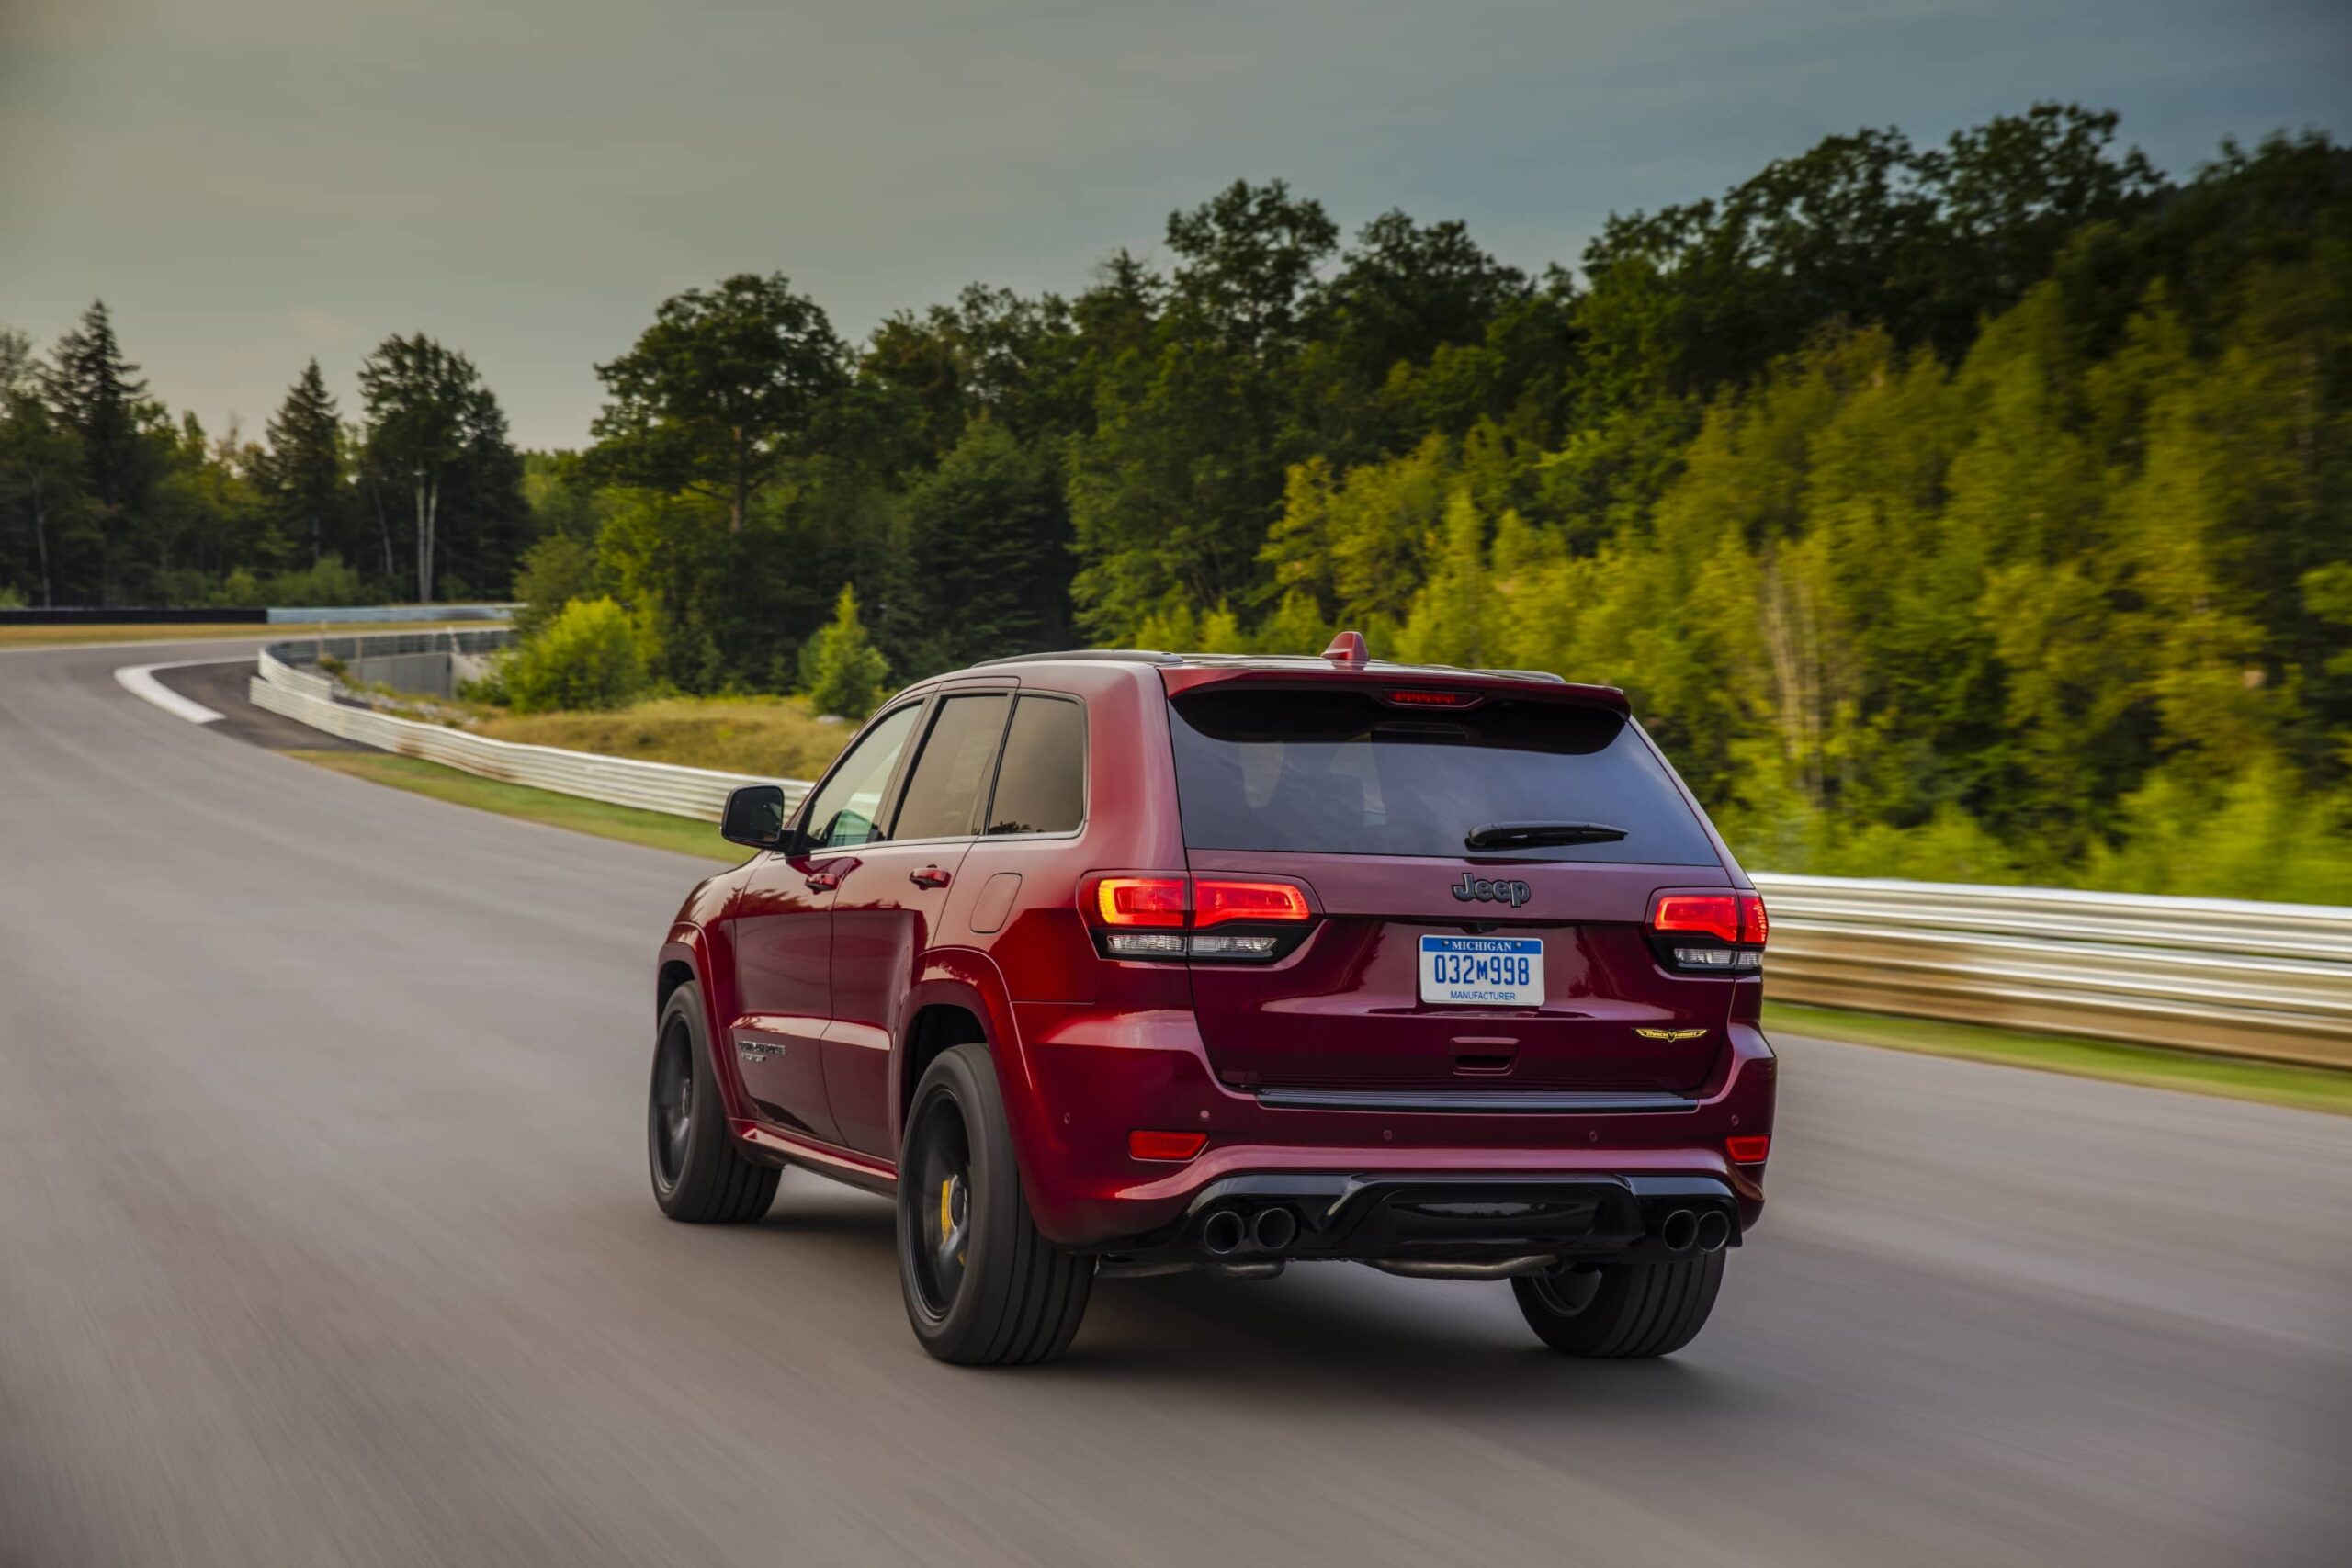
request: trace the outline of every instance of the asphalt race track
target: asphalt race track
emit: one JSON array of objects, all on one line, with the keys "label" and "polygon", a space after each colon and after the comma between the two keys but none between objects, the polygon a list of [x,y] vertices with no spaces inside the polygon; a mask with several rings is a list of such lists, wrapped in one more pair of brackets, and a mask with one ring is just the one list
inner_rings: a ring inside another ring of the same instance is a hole
[{"label": "asphalt race track", "polygon": [[0,1563],[1514,1563],[2217,1564],[2347,1561],[2352,1523],[2352,1121],[1791,1039],[1767,1222],[1735,1258],[1711,1328],[1670,1362],[1580,1365],[1540,1349],[1500,1286],[1410,1281],[1332,1265],[1263,1282],[1148,1280],[1103,1283],[1069,1360],[1030,1372],[957,1371],[925,1359],[902,1320],[887,1204],[794,1174],[764,1224],[731,1231],[669,1224],[648,1195],[642,1149],[653,945],[696,863],[488,816],[334,775],[139,702],[111,679],[116,666],[249,650],[211,643],[0,654]]}]

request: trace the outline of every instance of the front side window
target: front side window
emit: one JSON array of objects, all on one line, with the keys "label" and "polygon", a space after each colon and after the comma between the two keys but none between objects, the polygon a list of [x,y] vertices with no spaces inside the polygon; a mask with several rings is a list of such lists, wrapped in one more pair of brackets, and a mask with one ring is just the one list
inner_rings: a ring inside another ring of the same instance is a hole
[{"label": "front side window", "polygon": [[899,840],[958,837],[971,834],[1004,723],[1009,694],[989,693],[949,696],[942,702],[908,781],[891,838]]},{"label": "front side window", "polygon": [[1077,701],[1023,694],[1018,701],[1007,739],[985,829],[989,835],[1077,831],[1083,820],[1086,758],[1084,710]]},{"label": "front side window", "polygon": [[867,843],[881,836],[876,824],[885,792],[922,705],[911,703],[882,718],[825,781],[810,807],[807,830],[817,848],[836,848]]}]

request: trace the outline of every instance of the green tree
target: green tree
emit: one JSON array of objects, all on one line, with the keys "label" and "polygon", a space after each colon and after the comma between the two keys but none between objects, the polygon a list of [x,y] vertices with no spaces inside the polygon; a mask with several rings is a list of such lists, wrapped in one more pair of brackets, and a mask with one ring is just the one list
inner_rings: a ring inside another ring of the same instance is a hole
[{"label": "green tree", "polygon": [[288,537],[305,540],[309,564],[318,567],[331,547],[340,551],[346,543],[345,522],[349,504],[338,411],[314,357],[291,389],[266,429],[267,446],[254,475],[271,520]]},{"label": "green tree", "polygon": [[1317,269],[1337,244],[1338,230],[1318,202],[1292,197],[1285,181],[1275,180],[1260,186],[1238,180],[1199,208],[1170,215],[1165,231],[1166,243],[1180,259],[1173,276],[1171,311],[1191,331],[1204,331],[1247,355],[1278,355],[1295,345],[1312,298]]},{"label": "green tree", "polygon": [[906,496],[911,587],[922,595],[926,633],[916,647],[915,668],[923,671],[955,668],[985,658],[1068,645],[1070,526],[1062,493],[1060,467],[1052,449],[1022,444],[1003,424],[978,418],[933,470],[912,480]]},{"label": "green tree", "polygon": [[554,620],[508,657],[502,672],[512,706],[520,714],[561,710],[611,710],[627,706],[645,688],[646,671],[636,632],[626,612],[609,598],[571,602]]},{"label": "green tree", "polygon": [[594,548],[565,534],[550,534],[526,551],[514,578],[511,592],[520,604],[514,616],[513,626],[516,637],[526,642],[551,623],[574,601],[591,597],[599,580]]},{"label": "green tree", "polygon": [[[413,579],[418,603],[433,603],[437,567],[446,555],[494,561],[508,551],[522,517],[520,460],[512,449],[503,412],[469,357],[422,334],[388,337],[361,367],[360,383],[367,412],[366,462],[382,491],[408,496],[413,513]],[[453,538],[444,536],[445,501],[455,528]]]},{"label": "green tree", "polygon": [[97,593],[99,603],[115,604],[139,525],[144,521],[158,467],[147,429],[152,412],[145,383],[121,352],[104,301],[93,301],[75,328],[61,337],[53,348],[45,393],[56,419],[77,437],[99,550]]},{"label": "green tree", "polygon": [[75,434],[56,418],[43,399],[40,371],[28,338],[21,333],[0,329],[0,517],[13,524],[0,537],[0,568],[14,581],[30,585],[43,607],[55,604],[60,533],[85,513],[86,467]]},{"label": "green tree", "polygon": [[[1080,569],[1072,584],[1082,625],[1100,637],[1130,635],[1171,593],[1202,604],[1245,603],[1256,594],[1255,564],[1267,525],[1280,506],[1286,461],[1285,376],[1296,358],[1318,268],[1336,243],[1337,230],[1318,203],[1293,197],[1283,181],[1260,186],[1239,181],[1200,207],[1169,218],[1166,243],[1179,260],[1148,342],[1124,346],[1101,367],[1093,432],[1074,447],[1069,499]],[[1123,280],[1134,300],[1160,297],[1158,284],[1131,274]]]},{"label": "green tree", "polygon": [[833,620],[812,639],[804,660],[804,678],[811,706],[819,713],[861,721],[880,703],[888,676],[888,662],[870,641],[862,622],[854,586],[844,585],[838,598]]},{"label": "green tree", "polygon": [[611,400],[594,423],[598,457],[609,473],[627,483],[710,497],[727,505],[730,531],[741,533],[754,496],[795,452],[805,448],[820,411],[847,383],[846,353],[820,307],[792,290],[784,276],[744,274],[728,278],[713,290],[689,290],[663,301],[654,321],[628,354],[596,367]]},{"label": "green tree", "polygon": [[1621,400],[1640,389],[1696,393],[1751,377],[1826,324],[1885,324],[1904,347],[1926,342],[1954,359],[1966,349],[1979,316],[2006,308],[2043,277],[2071,236],[2086,222],[2131,220],[2152,206],[2162,183],[2137,150],[2113,151],[2116,115],[2047,102],[1954,134],[1943,148],[1922,151],[1891,128],[1832,136],[1795,157],[1777,160],[1720,197],[1611,219],[1583,258],[1592,288],[1584,321]]}]

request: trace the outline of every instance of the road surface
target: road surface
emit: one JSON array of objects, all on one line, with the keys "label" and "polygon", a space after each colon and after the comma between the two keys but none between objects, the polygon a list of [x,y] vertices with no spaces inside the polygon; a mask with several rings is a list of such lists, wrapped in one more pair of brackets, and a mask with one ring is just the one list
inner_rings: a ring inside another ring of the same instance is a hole
[{"label": "road surface", "polygon": [[1266,1282],[1106,1281],[1067,1363],[1023,1372],[955,1371],[922,1357],[902,1321],[887,1204],[793,1173],[765,1224],[729,1231],[666,1224],[645,1190],[641,1124],[653,944],[697,863],[487,816],[333,774],[141,703],[110,678],[116,665],[233,651],[207,646],[0,653],[0,1563],[1157,1563],[2188,1564],[2344,1562],[2352,1485],[2352,1120],[1790,1039],[1768,1220],[1733,1259],[1713,1325],[1683,1355],[1659,1364],[1577,1364],[1538,1349],[1501,1286],[1410,1281],[1331,1265]]}]

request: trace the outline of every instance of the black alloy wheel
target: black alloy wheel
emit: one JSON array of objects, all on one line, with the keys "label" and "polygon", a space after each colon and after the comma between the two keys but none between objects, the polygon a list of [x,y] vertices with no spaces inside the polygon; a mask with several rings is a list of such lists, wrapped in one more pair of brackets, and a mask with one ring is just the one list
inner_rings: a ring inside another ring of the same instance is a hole
[{"label": "black alloy wheel", "polygon": [[992,1058],[983,1044],[950,1047],[930,1064],[915,1091],[900,1149],[897,1236],[903,1293],[910,1323],[927,1352],[941,1360],[962,1365],[1030,1364],[1059,1357],[1074,1337],[1091,1292],[1095,1259],[1055,1247],[1038,1229],[1028,1205]]},{"label": "black alloy wheel", "polygon": [[699,1224],[743,1224],[758,1220],[770,1206],[782,1172],[777,1164],[748,1156],[729,1132],[707,1046],[699,987],[690,982],[674,988],[660,1014],[648,1099],[647,1127],[650,1176],[658,1205],[673,1220]]},{"label": "black alloy wheel", "polygon": [[965,1280],[969,1256],[972,1213],[972,1186],[969,1140],[960,1110],[951,1096],[932,1096],[923,1109],[924,1124],[914,1145],[921,1152],[913,1190],[919,1212],[912,1257],[915,1292],[925,1314],[943,1320],[953,1311]]},{"label": "black alloy wheel", "polygon": [[658,1189],[674,1189],[684,1172],[693,1112],[694,1081],[691,1055],[692,1038],[684,1021],[673,1016],[666,1021],[658,1043],[652,1078],[650,1136],[654,1178]]}]

